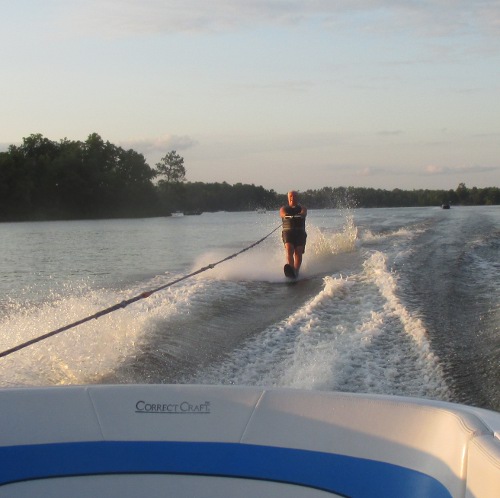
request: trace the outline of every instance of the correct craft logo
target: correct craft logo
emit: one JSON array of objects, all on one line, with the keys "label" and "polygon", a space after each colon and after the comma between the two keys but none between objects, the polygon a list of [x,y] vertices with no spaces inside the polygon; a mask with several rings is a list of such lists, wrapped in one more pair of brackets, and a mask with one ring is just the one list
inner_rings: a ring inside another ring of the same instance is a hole
[{"label": "correct craft logo", "polygon": [[179,403],[157,402],[158,403],[139,400],[135,406],[135,412],[143,414],[210,414],[210,401],[205,401],[202,403],[195,403],[188,401],[183,401]]}]

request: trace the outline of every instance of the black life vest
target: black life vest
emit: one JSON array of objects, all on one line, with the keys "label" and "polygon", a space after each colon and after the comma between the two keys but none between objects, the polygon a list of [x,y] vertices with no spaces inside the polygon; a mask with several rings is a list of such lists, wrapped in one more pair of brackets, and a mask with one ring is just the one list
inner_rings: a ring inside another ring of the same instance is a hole
[{"label": "black life vest", "polygon": [[284,206],[285,216],[282,218],[283,222],[283,230],[305,230],[305,216],[299,216],[299,214],[302,210],[302,208],[299,204],[295,206]]}]

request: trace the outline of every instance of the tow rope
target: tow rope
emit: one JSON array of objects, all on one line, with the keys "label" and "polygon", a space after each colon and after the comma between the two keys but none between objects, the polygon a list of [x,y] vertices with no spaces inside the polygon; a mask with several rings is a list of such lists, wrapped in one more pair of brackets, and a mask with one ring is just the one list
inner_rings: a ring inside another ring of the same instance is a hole
[{"label": "tow rope", "polygon": [[155,293],[165,289],[187,279],[214,268],[220,264],[236,257],[261,243],[281,227],[281,223],[267,235],[250,245],[241,250],[214,263],[212,263],[195,271],[149,291],[144,292],[129,299],[123,301],[103,310],[72,323],[32,339],[2,352],[0,352],[0,358],[5,357],[48,338],[78,326],[93,319],[97,319],[113,312],[119,309],[123,309],[131,304],[148,297]]}]

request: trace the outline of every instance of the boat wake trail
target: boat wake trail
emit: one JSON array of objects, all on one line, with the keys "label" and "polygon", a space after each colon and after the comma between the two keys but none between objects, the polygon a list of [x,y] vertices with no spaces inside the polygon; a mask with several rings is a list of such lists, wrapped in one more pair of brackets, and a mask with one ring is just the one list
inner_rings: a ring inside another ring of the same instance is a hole
[{"label": "boat wake trail", "polygon": [[286,386],[315,389],[396,394],[448,399],[448,390],[437,359],[432,352],[421,322],[413,317],[398,300],[395,293],[395,280],[386,267],[384,256],[376,252],[367,259],[361,271],[346,278],[339,276],[324,276],[322,290],[309,299],[297,310],[278,323],[269,327],[234,351],[220,364],[215,365],[186,380],[199,383],[274,386]]},{"label": "boat wake trail", "polygon": [[[282,275],[283,249],[279,234],[236,258],[124,309],[51,339],[0,364],[0,375],[5,385],[37,385],[103,383],[184,383],[286,386],[316,389],[410,395],[448,400],[448,389],[437,358],[431,348],[422,322],[409,311],[398,297],[398,279],[387,267],[387,256],[380,246],[394,239],[405,241],[416,235],[411,229],[398,229],[376,238],[367,234],[361,239],[352,217],[347,216],[342,224],[334,229],[311,225],[308,231],[307,250],[299,281],[290,285]],[[0,326],[5,347],[33,337],[40,321],[49,329],[55,328],[177,278],[179,274],[164,274],[122,291],[74,289],[46,303],[11,314]],[[204,253],[192,267],[203,267],[226,256],[221,250]],[[18,363],[14,374],[8,374],[14,362]]]}]

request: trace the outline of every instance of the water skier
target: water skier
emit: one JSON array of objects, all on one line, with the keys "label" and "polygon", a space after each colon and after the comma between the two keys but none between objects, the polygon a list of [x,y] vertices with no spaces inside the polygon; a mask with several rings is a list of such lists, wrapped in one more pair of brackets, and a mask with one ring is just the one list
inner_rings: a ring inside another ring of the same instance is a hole
[{"label": "water skier", "polygon": [[307,209],[298,203],[298,193],[295,191],[289,191],[287,195],[289,205],[280,207],[280,215],[283,223],[282,232],[282,239],[285,247],[286,259],[287,263],[285,265],[284,270],[286,277],[297,278],[302,262],[302,257],[305,251],[306,240],[307,236],[305,228],[305,219],[307,215]]}]

